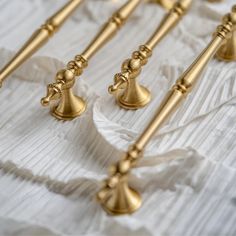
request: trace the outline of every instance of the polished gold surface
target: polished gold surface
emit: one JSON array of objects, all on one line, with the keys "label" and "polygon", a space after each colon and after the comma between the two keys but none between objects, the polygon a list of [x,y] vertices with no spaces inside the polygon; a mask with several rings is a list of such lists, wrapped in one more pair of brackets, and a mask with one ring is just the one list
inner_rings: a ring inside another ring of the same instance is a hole
[{"label": "polished gold surface", "polygon": [[164,8],[170,10],[173,6],[175,4],[176,0],[150,0],[150,2],[158,3],[159,4]]},{"label": "polished gold surface", "polygon": [[[232,8],[232,12],[224,17],[221,25],[217,29],[211,42],[194,62],[183,74],[177,81],[161,104],[153,118],[144,131],[137,140],[130,148],[123,158],[118,163],[111,167],[110,176],[105,182],[105,185],[97,195],[97,197],[104,209],[109,213],[114,215],[121,214],[130,214],[136,210],[141,206],[141,197],[138,192],[129,186],[128,177],[132,169],[136,166],[137,162],[142,156],[142,154],[146,146],[155,133],[177,108],[182,101],[190,91],[199,78],[205,67],[214,55],[222,50],[222,47],[229,47],[232,43],[232,38],[234,38],[236,29],[236,5]],[[228,59],[228,54],[222,56]],[[235,57],[230,57],[234,60],[235,60]]]},{"label": "polished gold surface", "polygon": [[63,24],[66,20],[75,10],[80,4],[83,0],[71,0],[65,5],[56,13],[51,17],[36,31],[15,56],[0,72],[0,87],[1,87],[4,80],[15,70],[22,64],[48,41],[49,38],[53,36],[53,35]]},{"label": "polished gold surface", "polygon": [[47,95],[41,101],[42,105],[45,106],[49,105],[50,101],[58,100],[57,106],[53,108],[51,112],[53,116],[59,119],[64,120],[70,120],[75,118],[82,114],[85,111],[86,105],[85,101],[81,98],[74,95],[72,91],[75,81],[77,76],[79,76],[83,73],[83,69],[87,67],[89,59],[101,48],[110,40],[113,38],[116,33],[127,20],[131,14],[142,1],[143,0],[128,0],[126,4],[124,5],[116,12],[113,15],[109,20],[99,32],[88,46],[81,55],[77,55],[74,60],[69,62],[66,69],[59,72],[56,77],[56,82],[48,86]]},{"label": "polished gold surface", "polygon": [[151,37],[144,45],[140,46],[139,51],[135,51],[132,55],[132,58],[125,61],[122,66],[121,73],[116,74],[115,77],[114,85],[111,85],[108,90],[110,94],[114,94],[116,97],[118,105],[126,109],[138,109],[143,107],[149,103],[151,99],[151,95],[148,89],[138,83],[137,78],[141,73],[143,66],[147,64],[148,60],[151,56],[153,50],[156,46],[177,24],[180,20],[184,14],[190,7],[192,0],[178,0],[173,6],[169,12],[164,18]]}]

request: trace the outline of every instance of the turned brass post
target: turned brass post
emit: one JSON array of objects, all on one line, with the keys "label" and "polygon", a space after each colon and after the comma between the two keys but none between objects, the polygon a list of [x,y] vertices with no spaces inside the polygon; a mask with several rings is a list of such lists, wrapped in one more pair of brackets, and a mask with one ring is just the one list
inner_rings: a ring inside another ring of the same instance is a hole
[{"label": "turned brass post", "polygon": [[192,0],[178,0],[173,6],[170,11],[166,15],[149,40],[143,45],[139,47],[139,51],[135,51],[132,55],[132,58],[125,61],[122,66],[121,73],[116,74],[114,80],[114,85],[111,85],[108,90],[110,94],[114,94],[116,97],[118,105],[126,109],[138,109],[143,107],[149,103],[151,99],[151,95],[148,89],[138,83],[137,78],[141,73],[143,66],[147,64],[148,60],[151,56],[153,50],[162,39],[175,27],[182,17],[190,7]]},{"label": "turned brass post", "polygon": [[0,72],[0,89],[1,87],[3,82],[7,77],[30,57],[48,41],[50,37],[52,37],[54,33],[58,31],[59,29],[67,19],[76,9],[80,4],[83,0],[71,0],[66,4],[58,11],[45,22],[30,38],[23,46],[9,63],[6,65],[4,67]]},{"label": "turned brass post", "polygon": [[56,77],[56,82],[48,86],[47,94],[48,95],[41,100],[41,104],[45,106],[49,105],[50,101],[55,100],[59,100],[57,106],[52,109],[52,115],[57,118],[63,120],[70,120],[75,118],[82,114],[86,110],[86,105],[85,101],[81,98],[74,95],[72,91],[75,81],[77,76],[79,76],[83,73],[83,69],[87,67],[89,59],[101,48],[110,40],[113,38],[116,33],[126,21],[132,13],[143,0],[128,0],[126,4],[125,4],[116,12],[113,15],[109,20],[99,32],[88,46],[81,55],[77,55],[73,61],[71,61],[67,64],[67,68],[59,72]]},{"label": "turned brass post", "polygon": [[[137,140],[130,148],[126,154],[116,165],[112,166],[110,176],[105,182],[105,185],[97,195],[97,197],[103,208],[109,213],[113,215],[124,214],[130,214],[136,210],[141,206],[141,197],[139,193],[128,185],[128,177],[131,171],[136,165],[137,161],[142,157],[142,154],[146,146],[155,133],[177,108],[182,100],[185,98],[199,78],[204,69],[212,58],[217,53],[222,52],[222,48],[226,48],[230,51],[229,47],[231,46],[234,37],[234,46],[236,42],[234,36],[236,29],[236,5],[232,8],[232,12],[224,17],[221,25],[217,27],[212,40],[190,67],[189,67],[177,81],[161,104],[153,118],[144,131]],[[228,53],[219,54],[221,59],[228,59]],[[232,52],[229,54],[235,54],[231,58],[235,60],[236,50],[235,52],[232,47]]]}]

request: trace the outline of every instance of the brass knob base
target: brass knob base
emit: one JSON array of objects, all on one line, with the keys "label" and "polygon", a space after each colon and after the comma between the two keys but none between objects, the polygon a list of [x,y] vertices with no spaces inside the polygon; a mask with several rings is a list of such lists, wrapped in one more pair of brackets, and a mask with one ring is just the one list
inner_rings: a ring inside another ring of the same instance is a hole
[{"label": "brass knob base", "polygon": [[118,215],[131,214],[140,208],[142,204],[142,200],[140,194],[136,191],[126,186],[124,190],[122,187],[122,189],[118,187],[118,189],[114,191],[112,195],[104,201],[101,205],[104,210],[110,215]]},{"label": "brass knob base", "polygon": [[226,41],[228,42],[222,46],[218,51],[215,56],[218,60],[230,62],[228,61],[236,61],[236,33],[233,33],[232,37]]},{"label": "brass knob base", "polygon": [[223,61],[229,62],[234,61],[236,61],[236,51],[231,50],[227,50],[227,48],[226,47],[222,47],[216,54],[215,56],[218,60]]},{"label": "brass knob base", "polygon": [[52,109],[51,112],[52,115],[56,118],[60,120],[66,120],[64,121],[72,120],[80,116],[86,109],[86,103],[82,98],[75,96],[74,95],[73,101],[72,103],[68,103],[65,107],[65,104],[60,104]]},{"label": "brass knob base", "polygon": [[145,107],[151,100],[151,94],[149,90],[144,87],[140,85],[134,94],[134,90],[131,91],[131,93],[126,93],[122,94],[117,97],[117,102],[119,106],[125,109],[132,110],[136,110]]}]

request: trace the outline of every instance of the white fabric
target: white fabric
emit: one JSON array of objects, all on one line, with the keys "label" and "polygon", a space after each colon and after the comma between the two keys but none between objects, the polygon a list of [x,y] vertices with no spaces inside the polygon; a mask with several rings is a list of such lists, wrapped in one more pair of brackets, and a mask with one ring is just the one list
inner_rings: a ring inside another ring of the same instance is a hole
[{"label": "white fabric", "polygon": [[[112,83],[114,74],[119,72],[121,63],[140,45],[144,43],[164,15],[164,10],[157,6],[144,4],[136,11],[127,24],[90,62],[89,66],[77,83],[75,91],[88,101],[88,109],[82,117],[70,122],[60,122],[51,117],[48,110],[41,107],[39,101],[45,94],[47,83],[52,82],[56,72],[85,47],[95,34],[100,26],[123,1],[109,1],[87,0],[68,21],[58,34],[9,78],[0,91],[0,218],[0,235],[6,236],[21,235],[98,235],[117,236],[121,235],[158,236],[234,236],[236,232],[236,160],[236,80],[236,70],[235,63],[224,63],[213,60],[208,67],[194,90],[174,116],[153,138],[131,179],[131,184],[137,187],[143,195],[143,207],[133,215],[113,218],[105,214],[95,200],[95,194],[99,188],[101,180],[106,177],[107,167],[118,159],[121,155],[142,131],[160,103],[162,98],[174,82],[206,45],[221,17],[236,0],[227,0],[219,4],[211,4],[204,1],[196,1],[192,9],[171,34],[164,39],[154,52],[149,64],[144,68],[139,80],[151,90],[153,99],[150,105],[139,111],[125,111],[116,106],[114,98],[107,94],[107,86]],[[12,56],[34,29],[65,2],[61,0],[0,0],[0,66],[4,65]]]}]

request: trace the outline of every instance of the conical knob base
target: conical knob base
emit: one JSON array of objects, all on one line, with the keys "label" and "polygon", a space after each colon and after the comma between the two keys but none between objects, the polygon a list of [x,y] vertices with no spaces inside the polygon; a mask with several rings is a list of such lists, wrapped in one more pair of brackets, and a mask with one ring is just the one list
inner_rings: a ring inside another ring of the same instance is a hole
[{"label": "conical knob base", "polygon": [[216,58],[223,61],[236,61],[236,33],[233,33],[233,36],[229,39],[228,39],[227,43],[222,46],[218,51],[216,54]]},{"label": "conical knob base", "polygon": [[103,209],[109,214],[112,215],[116,215],[131,214],[140,208],[142,202],[140,194],[136,191],[132,189],[125,183],[120,183],[116,188],[111,190],[112,192],[110,195],[102,204]]},{"label": "conical knob base", "polygon": [[151,94],[148,89],[140,85],[136,84],[133,86],[128,87],[124,93],[118,96],[117,102],[119,106],[126,109],[135,110],[139,109],[145,106],[150,102],[151,98]]},{"label": "conical knob base", "polygon": [[70,91],[63,91],[63,94],[60,102],[51,112],[53,116],[60,120],[70,120],[74,119],[79,116],[85,111],[86,107],[86,102],[81,98],[77,96],[73,95],[72,91],[68,90]]}]

